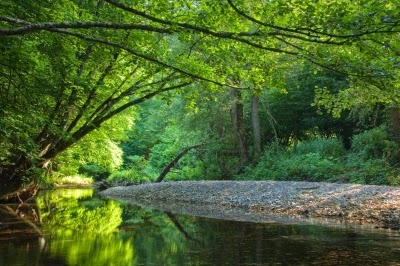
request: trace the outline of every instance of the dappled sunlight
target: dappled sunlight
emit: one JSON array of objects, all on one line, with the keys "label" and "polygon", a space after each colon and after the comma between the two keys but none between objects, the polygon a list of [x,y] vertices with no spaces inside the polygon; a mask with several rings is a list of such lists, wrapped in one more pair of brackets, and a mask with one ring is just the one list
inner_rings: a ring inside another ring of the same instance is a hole
[{"label": "dappled sunlight", "polygon": [[[330,219],[338,223],[367,224],[380,228],[400,230],[400,187],[400,159],[400,21],[398,0],[344,1],[260,0],[192,1],[64,0],[60,1],[0,0],[0,219],[0,266],[11,260],[19,265],[200,265],[329,264],[340,265],[348,259],[355,265],[366,260],[357,258],[360,250],[368,252],[370,243],[341,231],[338,237],[346,243],[343,250],[334,230],[327,233],[328,241],[314,237],[326,234],[325,228],[304,229],[317,218]],[[371,257],[389,263],[400,259],[400,248],[386,256],[383,244]],[[144,209],[115,200],[124,200],[160,211]],[[26,255],[23,259],[17,258],[19,252]]]},{"label": "dappled sunlight", "polygon": [[94,190],[85,188],[86,189],[58,189],[54,190],[42,191],[37,199],[38,204],[42,204],[44,200],[56,200],[60,198],[65,198],[79,200],[77,199],[85,198],[89,197],[89,198],[93,196]]}]

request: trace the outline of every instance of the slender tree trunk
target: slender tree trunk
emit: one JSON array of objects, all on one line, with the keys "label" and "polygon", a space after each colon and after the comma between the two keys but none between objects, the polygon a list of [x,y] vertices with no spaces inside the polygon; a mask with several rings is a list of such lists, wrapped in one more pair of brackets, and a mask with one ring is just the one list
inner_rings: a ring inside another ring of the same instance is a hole
[{"label": "slender tree trunk", "polygon": [[254,147],[254,157],[257,158],[260,156],[262,151],[261,146],[261,135],[260,128],[259,111],[258,107],[259,103],[259,98],[256,94],[252,96],[251,105],[251,114],[253,131]]},{"label": "slender tree trunk", "polygon": [[232,90],[230,92],[233,102],[231,110],[231,115],[233,131],[236,141],[239,153],[241,166],[243,166],[247,164],[249,160],[248,158],[246,138],[245,137],[245,132],[243,122],[243,104],[242,99],[241,92],[237,90]]},{"label": "slender tree trunk", "polygon": [[277,145],[279,142],[279,140],[277,132],[276,127],[275,128],[276,121],[272,115],[268,101],[265,101],[265,103],[263,103],[265,109],[267,113],[267,119],[269,122],[274,134],[275,142]]},{"label": "slender tree trunk", "polygon": [[400,108],[396,106],[391,106],[393,107],[389,107],[389,117],[392,131],[393,135],[395,141],[400,143]]}]

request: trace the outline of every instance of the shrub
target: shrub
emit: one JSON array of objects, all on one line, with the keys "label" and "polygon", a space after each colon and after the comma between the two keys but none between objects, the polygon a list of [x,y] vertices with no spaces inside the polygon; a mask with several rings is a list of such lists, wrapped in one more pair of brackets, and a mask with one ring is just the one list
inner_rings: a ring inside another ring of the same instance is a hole
[{"label": "shrub", "polygon": [[399,147],[397,143],[391,139],[391,137],[385,127],[380,127],[365,131],[353,137],[351,150],[360,158],[365,160],[370,159],[385,159],[389,162],[393,162],[399,160]]},{"label": "shrub", "polygon": [[[271,180],[315,181],[335,181],[343,170],[345,166],[343,157],[344,151],[339,141],[326,139],[318,139],[310,141],[304,141],[292,150],[280,147],[270,146],[267,147],[260,161],[256,167],[252,168],[247,168],[244,175],[238,176],[235,178],[242,179]],[[334,154],[342,156],[337,157],[329,156]]]},{"label": "shrub", "polygon": [[48,188],[46,189],[53,188],[59,186],[68,186],[79,187],[84,186],[84,187],[93,185],[93,179],[90,177],[88,177],[80,175],[65,175],[58,173],[52,173],[52,174],[45,177],[41,179],[41,187],[44,188]]},{"label": "shrub", "polygon": [[327,139],[321,138],[313,139],[301,142],[297,145],[295,149],[298,154],[316,153],[320,154],[323,158],[329,157],[340,158],[346,155],[346,151],[341,142],[336,138],[331,138]]},{"label": "shrub", "polygon": [[346,152],[337,139],[318,139],[303,141],[293,148],[289,149],[283,147],[267,146],[264,153],[259,162],[254,168],[248,167],[243,175],[234,177],[237,179],[266,180],[318,181],[333,182],[348,182],[364,184],[387,185],[400,185],[400,170],[395,163],[398,162],[398,145],[394,141],[390,140],[390,136],[382,127],[364,132],[355,136],[352,150]]},{"label": "shrub", "polygon": [[[398,178],[400,174],[399,169],[393,167],[387,164],[381,159],[371,159],[367,160],[352,161],[349,165],[347,174],[350,182],[355,183],[363,184],[382,185],[395,185],[399,181]],[[395,180],[397,176],[397,181]]]},{"label": "shrub", "polygon": [[348,175],[351,182],[366,184],[385,185],[398,185],[400,182],[400,170],[397,165],[400,159],[399,152],[399,146],[396,142],[392,140],[390,135],[384,126],[365,131],[353,137],[352,151],[347,158],[347,163],[349,167]]},{"label": "shrub", "polygon": [[143,156],[129,156],[128,160],[129,162],[129,168],[114,172],[108,177],[108,181],[122,182],[126,182],[138,184],[149,182],[155,180],[155,175],[150,169],[147,162]]},{"label": "shrub", "polygon": [[127,182],[137,184],[152,182],[155,178],[137,171],[137,169],[133,168],[131,169],[127,169],[115,172],[114,172],[110,175],[108,179],[109,181],[122,182]]},{"label": "shrub", "polygon": [[79,168],[79,174],[83,174],[84,175],[94,177],[92,178],[96,181],[100,181],[106,179],[109,175],[110,174],[108,170],[103,166],[96,164],[87,164]]}]

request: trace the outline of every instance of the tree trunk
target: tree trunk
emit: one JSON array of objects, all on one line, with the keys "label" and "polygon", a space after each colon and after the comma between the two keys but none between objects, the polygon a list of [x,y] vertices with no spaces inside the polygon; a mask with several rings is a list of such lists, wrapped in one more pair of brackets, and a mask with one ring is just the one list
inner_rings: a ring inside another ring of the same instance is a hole
[{"label": "tree trunk", "polygon": [[35,173],[34,169],[30,163],[26,160],[20,160],[17,161],[14,165],[0,165],[0,203],[5,203],[16,202],[21,203],[26,201],[35,195],[38,190],[38,185],[36,181]]},{"label": "tree trunk", "polygon": [[261,136],[260,127],[259,112],[258,108],[259,102],[259,98],[256,94],[252,96],[251,106],[251,110],[252,124],[253,129],[254,149],[254,158],[258,158],[261,154],[262,151],[261,146]]},{"label": "tree trunk", "polygon": [[6,205],[0,205],[0,219],[2,222],[2,227],[7,229],[2,231],[2,239],[19,237],[28,238],[43,237],[43,233],[38,226],[39,221],[38,212],[37,208],[31,206],[26,204],[21,204],[16,208]]},{"label": "tree trunk", "polygon": [[242,99],[241,92],[237,90],[232,90],[230,92],[233,102],[231,109],[231,115],[233,131],[236,141],[239,153],[241,166],[245,165],[249,162],[247,151],[247,147],[243,122],[244,118],[243,117],[243,104]]},{"label": "tree trunk", "polygon": [[166,166],[158,177],[155,182],[161,182],[170,171],[178,162],[186,153],[192,149],[205,145],[207,143],[203,143],[201,144],[193,145],[185,148]]},{"label": "tree trunk", "polygon": [[388,108],[389,110],[389,117],[392,131],[394,140],[399,143],[400,143],[400,108],[396,106],[393,106]]}]

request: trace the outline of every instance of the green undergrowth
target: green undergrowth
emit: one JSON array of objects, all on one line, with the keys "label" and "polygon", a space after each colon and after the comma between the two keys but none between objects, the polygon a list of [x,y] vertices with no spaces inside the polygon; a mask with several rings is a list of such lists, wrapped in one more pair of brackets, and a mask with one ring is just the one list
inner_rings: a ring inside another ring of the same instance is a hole
[{"label": "green undergrowth", "polygon": [[[170,158],[165,158],[157,160],[147,160],[142,156],[130,156],[129,161],[131,162],[125,168],[112,173],[108,176],[107,181],[117,183],[126,182],[135,184],[139,184],[151,182],[154,182],[160,174],[165,166],[166,166],[173,157],[171,154]],[[198,180],[202,175],[202,163],[194,160],[190,155],[182,158],[179,162],[168,174],[164,179],[170,181],[187,180]],[[179,149],[173,152],[178,153]]]},{"label": "green undergrowth", "polygon": [[346,151],[339,139],[333,138],[328,139],[320,138],[299,142],[295,147],[284,147],[273,145],[265,146],[265,151],[258,164],[252,167],[247,167],[243,174],[235,176],[235,180],[273,180],[282,181],[286,180],[295,181],[330,182],[387,185],[400,185],[400,169],[397,163],[400,160],[398,144],[390,139],[390,136],[384,128],[376,128],[354,136],[352,142],[352,148]]},{"label": "green undergrowth", "polygon": [[92,177],[81,175],[61,175],[57,173],[52,173],[52,175],[48,177],[43,178],[41,181],[41,188],[62,187],[89,187],[94,185],[94,181]]},{"label": "green undergrowth", "polygon": [[[400,151],[399,146],[384,127],[369,130],[353,136],[351,149],[346,150],[340,140],[336,138],[315,138],[299,142],[295,145],[287,146],[273,144],[267,145],[257,163],[247,166],[242,173],[227,179],[240,180],[266,180],[289,181],[333,182],[384,185],[400,185]],[[126,183],[141,184],[155,181],[170,158],[154,160],[147,160],[142,156],[131,156],[127,165],[119,170],[108,174],[103,168],[93,165],[87,166],[82,171],[87,174],[93,176],[95,181],[106,180],[115,184]],[[218,162],[211,162],[205,163],[200,160],[195,160],[192,154],[181,160],[168,174],[165,178],[166,181],[184,180],[214,180],[223,179],[221,174],[208,175],[206,170],[217,166]]]},{"label": "green undergrowth", "polygon": [[116,182],[127,182],[136,184],[140,184],[149,182],[153,182],[155,179],[154,175],[147,175],[142,172],[140,172],[136,169],[134,168],[130,168],[132,169],[125,169],[112,173],[107,180],[109,181]]}]

